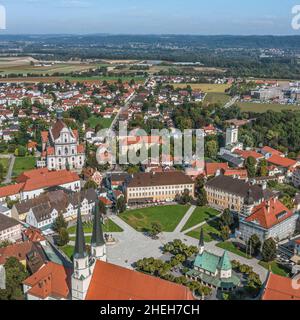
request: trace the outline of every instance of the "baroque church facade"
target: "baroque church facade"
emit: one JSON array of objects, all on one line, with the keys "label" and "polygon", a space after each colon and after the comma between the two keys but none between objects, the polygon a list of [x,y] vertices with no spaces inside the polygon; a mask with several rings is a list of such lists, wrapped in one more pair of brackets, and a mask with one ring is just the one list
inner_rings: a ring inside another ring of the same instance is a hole
[{"label": "baroque church facade", "polygon": [[63,170],[68,169],[72,171],[81,172],[84,166],[86,158],[85,153],[85,149],[84,145],[79,143],[79,138],[77,130],[73,130],[65,124],[59,115],[56,122],[49,131],[45,131],[41,133],[42,137],[42,151],[41,160],[37,164],[38,167],[46,167],[50,170]]}]

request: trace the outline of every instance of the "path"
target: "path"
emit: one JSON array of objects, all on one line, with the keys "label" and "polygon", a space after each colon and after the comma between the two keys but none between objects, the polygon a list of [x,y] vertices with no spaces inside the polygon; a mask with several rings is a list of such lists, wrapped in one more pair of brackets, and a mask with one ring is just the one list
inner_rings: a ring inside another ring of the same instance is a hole
[{"label": "path", "polygon": [[224,106],[225,109],[229,108],[236,103],[239,98],[239,96],[237,96],[233,97],[229,102],[227,102]]},{"label": "path", "polygon": [[3,184],[7,184],[11,183],[12,179],[11,179],[12,177],[13,169],[15,161],[15,156],[12,154],[8,154],[6,155],[2,155],[1,154],[0,159],[9,159],[9,164],[6,176],[4,182],[3,180]]},{"label": "path", "polygon": [[174,232],[181,232],[181,231],[185,225],[186,223],[189,219],[196,208],[196,206],[191,206],[186,213],[182,219],[177,226]]}]

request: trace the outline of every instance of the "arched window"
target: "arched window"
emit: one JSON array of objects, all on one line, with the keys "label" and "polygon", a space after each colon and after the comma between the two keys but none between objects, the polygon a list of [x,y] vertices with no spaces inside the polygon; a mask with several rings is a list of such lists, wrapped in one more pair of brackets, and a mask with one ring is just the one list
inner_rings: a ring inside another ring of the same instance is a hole
[{"label": "arched window", "polygon": [[68,148],[66,146],[65,151],[65,155],[68,155]]}]

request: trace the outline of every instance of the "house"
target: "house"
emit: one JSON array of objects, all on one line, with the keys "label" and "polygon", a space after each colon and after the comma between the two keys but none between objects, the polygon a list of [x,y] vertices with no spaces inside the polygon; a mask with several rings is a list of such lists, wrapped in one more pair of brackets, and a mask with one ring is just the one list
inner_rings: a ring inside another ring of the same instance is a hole
[{"label": "house", "polygon": [[210,252],[205,250],[204,241],[203,229],[201,229],[200,236],[199,247],[199,251],[193,263],[193,269],[187,272],[186,276],[191,280],[198,281],[203,284],[212,288],[223,291],[232,291],[238,287],[240,283],[240,279],[238,277],[232,269],[232,265],[226,250],[223,255],[219,256]]},{"label": "house", "polygon": [[271,157],[275,155],[277,156],[284,157],[284,154],[281,152],[268,146],[266,146],[260,149],[262,150],[260,150],[261,154],[266,158],[264,159],[269,159]]},{"label": "house", "polygon": [[300,187],[300,167],[296,167],[292,174],[292,182],[295,187],[298,188]]},{"label": "house", "polygon": [[55,171],[50,171],[46,168],[41,168],[23,172],[16,180],[17,184],[0,187],[0,201],[5,201],[7,197],[13,200],[20,200],[31,199],[36,197],[43,193],[50,188],[58,187],[69,190],[74,191],[79,191],[81,187],[80,184],[80,180],[79,176],[75,173],[67,170]]},{"label": "house", "polygon": [[107,175],[106,179],[106,183],[109,189],[115,189],[122,188],[125,182],[130,176],[128,173],[112,173],[109,175]]},{"label": "house", "polygon": [[222,169],[226,170],[230,168],[229,167],[227,163],[210,163],[206,162],[205,165],[205,172],[207,177],[215,176],[218,171]]},{"label": "house", "polygon": [[111,264],[107,262],[106,251],[106,246],[100,221],[100,215],[99,208],[97,205],[94,216],[93,232],[91,239],[91,249],[89,254],[86,250],[86,247],[80,210],[78,210],[77,231],[73,260],[73,268],[68,268],[52,262],[48,263],[34,274],[25,280],[23,283],[24,292],[28,300],[122,300],[194,300],[192,293],[187,287],[180,285],[132,270]]},{"label": "house", "polygon": [[297,166],[298,164],[296,160],[291,159],[284,157],[276,155],[274,155],[267,159],[267,160],[269,164],[277,166],[280,170],[282,174],[283,173],[287,175],[288,177],[292,176],[293,169],[294,170]]},{"label": "house", "polygon": [[223,210],[228,208],[233,211],[240,213],[242,213],[244,205],[244,202],[248,195],[249,190],[251,190],[254,199],[254,203],[257,204],[261,203],[266,197],[270,196],[270,192],[257,185],[251,185],[249,182],[228,176],[220,175],[205,183],[205,188],[207,195],[207,199],[210,206],[218,208]]},{"label": "house", "polygon": [[20,223],[16,220],[5,215],[0,214],[0,242],[6,241],[17,242],[15,241],[20,241],[22,238],[22,227]]},{"label": "house", "polygon": [[268,278],[264,286],[262,295],[261,299],[264,300],[300,300],[300,280],[297,278],[293,279],[285,277],[271,273],[270,272]]},{"label": "house", "polygon": [[126,184],[126,197],[128,204],[148,203],[159,202],[170,202],[175,200],[176,196],[181,195],[188,189],[190,196],[194,197],[194,184],[193,180],[182,172],[176,171],[167,171],[169,172],[164,172],[138,173],[134,174],[129,180]]},{"label": "house", "polygon": [[259,237],[262,243],[267,239],[270,238],[281,240],[291,237],[295,233],[298,219],[299,219],[299,215],[290,210],[281,202],[275,197],[264,201],[260,204],[253,207],[252,211],[248,217],[240,217],[240,224],[239,228],[240,236],[246,243],[252,235],[255,234]]}]

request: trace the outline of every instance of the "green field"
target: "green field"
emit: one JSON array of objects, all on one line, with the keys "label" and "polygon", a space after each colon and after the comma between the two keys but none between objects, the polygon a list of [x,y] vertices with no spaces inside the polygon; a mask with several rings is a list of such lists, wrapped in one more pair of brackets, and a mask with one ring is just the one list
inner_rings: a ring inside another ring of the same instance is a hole
[{"label": "green field", "polygon": [[[85,242],[86,244],[90,244],[91,242],[91,236],[85,236]],[[75,241],[76,239],[76,237],[74,236],[72,237],[70,237],[70,241]]]},{"label": "green field", "polygon": [[[116,224],[110,219],[108,219],[102,227],[104,232],[123,232],[123,229]],[[84,233],[92,233],[93,228],[93,224],[91,223],[84,223],[83,228],[84,226]],[[68,227],[68,232],[71,234],[75,234],[76,232],[76,225],[69,228]]]},{"label": "green field", "polygon": [[218,219],[216,219],[208,222],[201,227],[195,229],[187,233],[187,235],[196,239],[199,239],[200,237],[200,232],[203,228],[204,240],[206,242],[218,241],[220,238],[220,232],[218,228]]},{"label": "green field", "polygon": [[207,93],[206,97],[205,95],[204,103],[205,105],[214,104],[219,104],[224,105],[228,102],[230,101],[231,97],[228,95],[224,93],[210,92],[211,93]]},{"label": "green field", "polygon": [[295,110],[300,111],[300,106],[292,105],[272,104],[264,103],[260,103],[242,102],[238,102],[237,104],[241,109],[242,111],[246,112],[250,112],[263,113],[268,111],[269,110],[276,112],[280,112],[284,110],[288,110],[295,111]]},{"label": "green field", "polygon": [[162,230],[166,232],[173,232],[178,224],[182,219],[190,206],[174,205],[169,206],[160,206],[156,207],[144,208],[128,211],[120,215],[123,220],[131,226],[138,231],[142,232],[146,232],[150,230],[152,222],[157,222],[162,226]]},{"label": "green field", "polygon": [[15,162],[13,169],[13,176],[18,176],[24,172],[25,171],[30,170],[35,168],[36,162],[36,158],[31,156],[29,157],[16,157]]},{"label": "green field", "polygon": [[89,126],[94,129],[99,123],[102,127],[103,128],[109,128],[111,125],[113,121],[114,117],[113,117],[109,119],[104,118],[95,116],[91,116],[88,120]]},{"label": "green field", "polygon": [[287,277],[289,276],[289,272],[285,267],[280,265],[274,261],[269,263],[262,261],[260,261],[259,264],[260,265],[265,268],[265,269],[270,270],[271,267],[272,274],[273,273],[282,276]]},{"label": "green field", "polygon": [[62,250],[71,260],[74,252],[74,247],[69,245],[67,245],[65,246],[60,248],[60,250]]},{"label": "green field", "polygon": [[184,231],[199,224],[212,218],[219,214],[220,213],[216,210],[208,207],[197,207],[181,231]]},{"label": "green field", "polygon": [[9,159],[7,158],[0,158],[0,162],[3,166],[4,170],[4,175],[6,174],[8,169],[9,163]]},{"label": "green field", "polygon": [[232,242],[229,242],[225,241],[227,242],[222,242],[217,244],[216,246],[228,251],[229,251],[237,255],[238,255],[247,259],[252,259],[252,257],[251,257],[241,250],[235,246]]},{"label": "green field", "polygon": [[83,76],[77,76],[73,77],[69,76],[68,76],[59,77],[64,80],[65,80],[81,82],[84,81],[102,81],[115,82],[119,80],[120,78],[122,81],[123,82],[129,82],[133,79],[136,83],[142,83],[147,79],[143,77],[129,76],[93,76],[89,77]]}]

